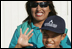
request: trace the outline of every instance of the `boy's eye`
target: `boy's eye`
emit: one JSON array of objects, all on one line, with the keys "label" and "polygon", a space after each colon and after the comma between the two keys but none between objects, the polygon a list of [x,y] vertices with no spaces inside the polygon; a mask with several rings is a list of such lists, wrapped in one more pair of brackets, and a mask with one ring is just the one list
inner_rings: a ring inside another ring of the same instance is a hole
[{"label": "boy's eye", "polygon": [[57,36],[52,36],[52,38],[55,38]]},{"label": "boy's eye", "polygon": [[48,35],[44,34],[42,35],[46,36]]},{"label": "boy's eye", "polygon": [[54,38],[58,36],[60,34],[56,34],[51,37]]},{"label": "boy's eye", "polygon": [[47,37],[47,35],[45,34],[43,34],[43,37]]}]

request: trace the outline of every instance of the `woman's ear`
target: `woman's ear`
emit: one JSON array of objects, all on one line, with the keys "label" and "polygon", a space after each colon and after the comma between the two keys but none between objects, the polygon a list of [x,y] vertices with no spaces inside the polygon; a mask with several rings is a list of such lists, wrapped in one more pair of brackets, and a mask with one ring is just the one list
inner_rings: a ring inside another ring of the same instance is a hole
[{"label": "woman's ear", "polygon": [[49,11],[50,12],[51,12],[50,8]]},{"label": "woman's ear", "polygon": [[49,12],[51,12],[51,10],[49,6],[48,5],[49,9]]},{"label": "woman's ear", "polygon": [[64,39],[66,36],[66,34],[63,34],[61,40],[65,40]]}]

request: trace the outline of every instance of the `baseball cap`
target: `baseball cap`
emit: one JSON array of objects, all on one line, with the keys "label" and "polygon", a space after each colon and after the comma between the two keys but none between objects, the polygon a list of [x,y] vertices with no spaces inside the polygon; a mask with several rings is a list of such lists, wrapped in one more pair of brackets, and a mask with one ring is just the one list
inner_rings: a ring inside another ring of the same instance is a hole
[{"label": "baseball cap", "polygon": [[59,16],[55,15],[53,16],[51,16],[46,19],[43,24],[41,28],[39,29],[42,29],[52,31],[57,33],[62,34],[65,32],[65,23],[64,19]]}]

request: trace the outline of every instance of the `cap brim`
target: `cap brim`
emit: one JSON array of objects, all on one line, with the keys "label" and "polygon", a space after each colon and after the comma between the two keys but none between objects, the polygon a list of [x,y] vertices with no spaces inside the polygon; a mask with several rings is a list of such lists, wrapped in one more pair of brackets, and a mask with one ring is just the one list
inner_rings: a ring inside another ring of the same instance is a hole
[{"label": "cap brim", "polygon": [[39,29],[42,29],[52,31],[56,33],[63,34],[64,33],[61,29],[57,29],[52,27],[43,27]]}]

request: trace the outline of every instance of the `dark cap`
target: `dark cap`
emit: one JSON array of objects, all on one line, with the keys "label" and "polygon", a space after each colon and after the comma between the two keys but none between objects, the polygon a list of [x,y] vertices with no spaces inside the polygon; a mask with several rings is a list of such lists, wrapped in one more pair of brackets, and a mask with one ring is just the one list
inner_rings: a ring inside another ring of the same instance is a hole
[{"label": "dark cap", "polygon": [[46,19],[43,24],[41,28],[40,29],[48,30],[58,33],[63,34],[65,31],[65,23],[64,19],[59,16],[53,15],[55,16],[51,16]]}]

